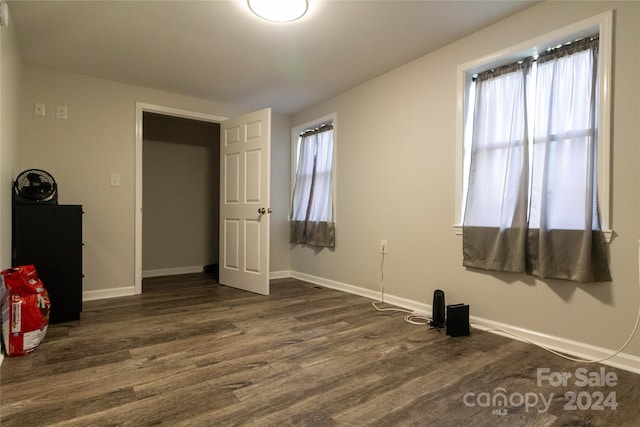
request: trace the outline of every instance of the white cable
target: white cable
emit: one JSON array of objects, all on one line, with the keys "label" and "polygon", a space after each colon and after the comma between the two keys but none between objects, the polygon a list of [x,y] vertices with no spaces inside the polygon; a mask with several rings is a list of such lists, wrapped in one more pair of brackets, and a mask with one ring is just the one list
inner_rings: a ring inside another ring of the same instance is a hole
[{"label": "white cable", "polygon": [[591,359],[575,358],[561,353],[541,344],[535,342],[525,337],[499,328],[494,328],[490,325],[480,322],[473,322],[472,324],[482,325],[488,327],[487,331],[492,332],[502,332],[527,342],[563,358],[580,363],[597,363],[602,362],[611,358],[622,352],[625,349],[637,332],[640,324],[640,248],[639,246],[638,265],[638,303],[638,311],[633,329],[625,343],[617,350],[611,354],[605,357],[597,359]]},{"label": "white cable", "polygon": [[[608,360],[622,352],[625,349],[637,332],[640,324],[640,247],[639,245],[638,262],[638,311],[633,329],[624,344],[617,350],[611,354],[605,357],[597,359],[591,359],[575,358],[556,351],[544,345],[535,342],[523,336],[500,328],[496,328],[488,324],[480,322],[471,322],[472,325],[481,325],[486,327],[488,332],[502,332],[529,343],[549,352],[565,359],[581,363],[599,363]],[[418,314],[406,309],[390,308],[380,308],[375,304],[380,304],[384,303],[384,262],[385,254],[383,250],[380,264],[381,274],[380,289],[381,297],[379,302],[372,302],[373,307],[378,311],[393,311],[409,313],[404,319],[407,323],[418,325],[430,325],[431,319],[426,316]]]},{"label": "white cable", "polygon": [[416,314],[411,314],[404,317],[405,321],[411,324],[418,325],[425,325],[430,326],[431,322],[431,318],[427,317],[427,316],[415,313]]},{"label": "white cable", "polygon": [[372,306],[378,311],[394,311],[399,312],[410,313],[403,318],[407,323],[418,325],[424,325],[429,323],[430,319],[423,315],[417,314],[412,311],[404,309],[394,308],[380,308],[376,305],[384,303],[384,265],[385,253],[383,249],[382,254],[380,268],[381,279],[380,280],[380,301],[376,302],[372,302]]}]

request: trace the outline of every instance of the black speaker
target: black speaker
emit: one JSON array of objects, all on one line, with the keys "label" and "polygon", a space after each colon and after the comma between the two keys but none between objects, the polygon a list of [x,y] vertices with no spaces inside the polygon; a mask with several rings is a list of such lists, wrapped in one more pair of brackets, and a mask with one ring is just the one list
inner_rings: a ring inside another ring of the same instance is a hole
[{"label": "black speaker", "polygon": [[438,328],[443,328],[445,321],[445,296],[443,290],[435,290],[433,298],[432,315],[432,320],[430,326]]},{"label": "black speaker", "polygon": [[469,311],[469,305],[461,304],[456,304],[446,306],[447,313],[446,330],[446,334],[452,337],[465,336],[470,336]]}]

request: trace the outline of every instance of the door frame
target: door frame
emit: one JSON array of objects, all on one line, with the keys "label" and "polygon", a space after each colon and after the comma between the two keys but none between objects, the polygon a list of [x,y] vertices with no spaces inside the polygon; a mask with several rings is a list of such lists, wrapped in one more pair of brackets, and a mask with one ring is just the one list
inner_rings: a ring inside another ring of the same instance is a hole
[{"label": "door frame", "polygon": [[228,117],[214,115],[188,110],[140,102],[136,102],[135,135],[135,164],[134,168],[135,178],[135,184],[134,193],[135,197],[134,214],[134,294],[142,294],[142,214],[143,176],[142,172],[143,156],[143,113],[148,112],[215,123],[220,123],[228,119]]}]

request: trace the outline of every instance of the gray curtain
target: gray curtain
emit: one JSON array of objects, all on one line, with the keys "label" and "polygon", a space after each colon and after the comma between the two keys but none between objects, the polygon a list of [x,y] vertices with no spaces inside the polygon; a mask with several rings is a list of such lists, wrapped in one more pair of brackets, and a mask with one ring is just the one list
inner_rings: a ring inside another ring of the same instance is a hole
[{"label": "gray curtain", "polygon": [[302,134],[299,143],[299,150],[292,204],[292,214],[290,220],[290,242],[308,244],[313,246],[330,247],[335,247],[335,223],[333,219],[333,164],[333,125],[326,125]]},{"label": "gray curtain", "polygon": [[[479,75],[476,84],[476,100],[474,108],[472,144],[467,199],[463,229],[463,264],[468,267],[499,271],[522,272],[544,278],[553,278],[584,282],[611,281],[598,211],[597,196],[597,62],[598,38],[582,40],[541,55],[534,66],[533,58]],[[527,100],[529,79],[535,74],[535,91],[531,100]],[[534,105],[533,111],[527,109],[529,105]]]},{"label": "gray curtain", "polygon": [[526,80],[531,64],[531,60],[506,66],[480,74],[476,81],[476,87],[469,180],[463,228],[463,262],[465,266],[497,271],[526,272],[528,161],[528,136],[526,104]]},{"label": "gray curtain", "polygon": [[335,247],[335,225],[333,222],[319,221],[290,221],[290,243],[301,243],[313,246],[328,247]]}]

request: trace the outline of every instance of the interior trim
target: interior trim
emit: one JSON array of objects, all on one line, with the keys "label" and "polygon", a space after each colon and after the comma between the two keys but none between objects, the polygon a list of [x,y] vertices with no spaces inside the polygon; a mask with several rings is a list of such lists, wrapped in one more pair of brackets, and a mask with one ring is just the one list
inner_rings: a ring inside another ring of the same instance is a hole
[{"label": "interior trim", "polygon": [[135,294],[142,294],[142,280],[143,276],[142,269],[142,196],[143,192],[142,183],[143,178],[142,171],[143,153],[142,155],[143,135],[143,112],[150,112],[216,123],[220,123],[228,118],[227,117],[164,106],[140,102],[136,102],[135,133],[135,196],[134,213],[135,217],[134,224],[134,282]]}]

